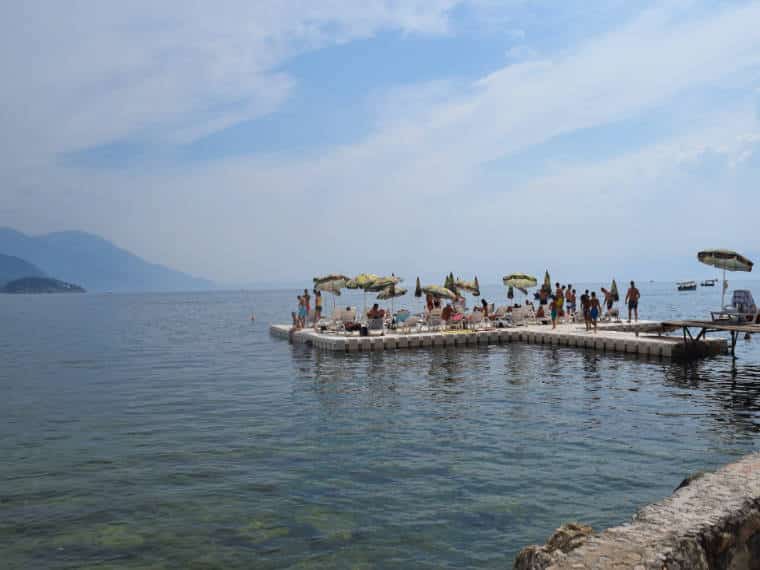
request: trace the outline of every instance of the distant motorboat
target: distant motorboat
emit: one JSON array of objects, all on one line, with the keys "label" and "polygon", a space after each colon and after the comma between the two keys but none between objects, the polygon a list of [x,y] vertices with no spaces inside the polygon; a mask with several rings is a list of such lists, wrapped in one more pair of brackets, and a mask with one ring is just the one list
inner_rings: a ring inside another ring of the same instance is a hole
[{"label": "distant motorboat", "polygon": [[713,287],[717,284],[719,280],[717,279],[707,279],[703,281],[699,284],[703,287]]},{"label": "distant motorboat", "polygon": [[697,283],[694,281],[684,281],[677,283],[677,287],[678,291],[692,291],[697,289]]}]

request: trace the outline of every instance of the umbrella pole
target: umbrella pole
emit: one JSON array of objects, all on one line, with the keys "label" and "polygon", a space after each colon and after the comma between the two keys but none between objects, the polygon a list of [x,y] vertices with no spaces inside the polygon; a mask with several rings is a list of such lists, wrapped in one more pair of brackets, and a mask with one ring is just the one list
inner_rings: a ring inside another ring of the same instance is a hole
[{"label": "umbrella pole", "polygon": [[722,292],[721,305],[721,310],[725,310],[725,303],[726,281],[726,270],[724,266],[723,271],[723,277],[721,285]]}]

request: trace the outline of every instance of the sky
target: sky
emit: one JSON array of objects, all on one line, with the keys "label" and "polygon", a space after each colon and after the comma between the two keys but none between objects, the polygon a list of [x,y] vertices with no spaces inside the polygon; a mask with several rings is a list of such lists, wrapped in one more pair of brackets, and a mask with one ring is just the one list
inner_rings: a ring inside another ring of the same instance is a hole
[{"label": "sky", "polygon": [[696,250],[721,246],[760,255],[760,40],[760,2],[682,0],[609,2],[500,0],[258,0],[132,2],[27,0],[0,4],[0,224],[33,234],[72,229],[95,233],[147,259],[225,284],[287,283],[307,280],[317,274],[367,272],[437,279],[449,271],[490,284],[508,272],[542,273],[545,268],[565,279],[688,279],[710,273],[695,262]]}]

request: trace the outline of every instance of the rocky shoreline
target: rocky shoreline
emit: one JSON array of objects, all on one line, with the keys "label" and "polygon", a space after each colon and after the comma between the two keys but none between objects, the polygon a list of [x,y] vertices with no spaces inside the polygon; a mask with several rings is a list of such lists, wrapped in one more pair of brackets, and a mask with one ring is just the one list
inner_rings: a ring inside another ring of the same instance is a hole
[{"label": "rocky shoreline", "polygon": [[640,510],[629,523],[596,534],[590,527],[576,523],[562,525],[543,546],[534,545],[526,547],[518,554],[513,566],[515,570],[604,569],[630,568],[638,570],[663,569],[740,569],[760,568],[760,453],[753,453],[712,473],[701,473],[686,479],[670,497]]}]

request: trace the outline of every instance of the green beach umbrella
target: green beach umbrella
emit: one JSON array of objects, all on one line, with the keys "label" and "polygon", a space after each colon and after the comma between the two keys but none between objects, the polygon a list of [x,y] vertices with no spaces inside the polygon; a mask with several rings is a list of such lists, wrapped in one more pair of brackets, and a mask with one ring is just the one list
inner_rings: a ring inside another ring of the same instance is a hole
[{"label": "green beach umbrella", "polygon": [[384,289],[379,292],[376,298],[380,300],[387,300],[391,299],[405,295],[408,291],[406,288],[400,287],[391,286]]},{"label": "green beach umbrella", "polygon": [[457,294],[448,288],[435,285],[430,285],[422,287],[421,291],[425,294],[427,294],[437,298],[443,298],[451,300],[457,300]]},{"label": "green beach umbrella", "polygon": [[313,278],[313,282],[317,285],[324,283],[334,282],[341,281],[347,282],[351,279],[347,276],[342,274],[329,274],[327,275]]},{"label": "green beach umbrella", "polygon": [[414,296],[418,298],[422,297],[423,294],[421,286],[419,277],[417,277],[416,280],[416,284],[415,289]]},{"label": "green beach umbrella", "polygon": [[373,292],[378,292],[388,288],[389,287],[394,286],[399,283],[402,279],[395,276],[389,277],[379,277],[367,284],[364,288],[366,291]]},{"label": "green beach umbrella", "polygon": [[547,293],[547,294],[551,294],[552,290],[551,279],[548,270],[548,268],[545,272],[545,274],[541,290]]},{"label": "green beach umbrella", "polygon": [[619,301],[619,296],[618,287],[615,279],[613,279],[612,282],[610,292],[614,301],[616,302]]},{"label": "green beach umbrella", "polygon": [[515,288],[522,292],[526,296],[528,293],[527,289],[537,286],[537,279],[530,275],[523,273],[513,273],[503,277],[503,284],[508,287],[508,299],[512,299],[514,296],[514,292],[512,289],[512,296],[509,295],[510,289]]},{"label": "green beach umbrella", "polygon": [[457,279],[455,282],[455,287],[458,289],[464,290],[469,292],[475,296],[480,296],[480,289],[477,277],[476,275],[473,281],[466,281],[462,279]]},{"label": "green beach umbrella", "polygon": [[721,308],[725,308],[725,294],[727,287],[725,272],[730,271],[751,272],[754,264],[753,262],[744,256],[732,250],[719,249],[708,250],[700,251],[697,255],[698,260],[703,263],[723,270],[722,296],[721,303]]},{"label": "green beach umbrella", "polygon": [[402,287],[396,287],[395,285],[391,285],[384,289],[379,292],[376,298],[380,300],[391,300],[391,314],[395,313],[394,312],[394,305],[393,300],[397,297],[403,296],[407,293],[407,289]]},{"label": "green beach umbrella", "polygon": [[367,286],[374,281],[380,277],[374,274],[362,273],[347,281],[346,287],[350,289],[366,289]]},{"label": "green beach umbrella", "polygon": [[346,287],[346,277],[338,274],[329,276],[329,279],[325,278],[315,278],[314,280],[316,284],[314,288],[318,291],[332,294],[333,308],[335,308],[335,297],[340,296],[342,288]]},{"label": "green beach umbrella", "polygon": [[363,300],[363,315],[366,314],[366,299],[367,287],[380,277],[374,274],[365,273],[361,273],[348,281],[345,286],[349,289],[360,289],[364,291]]},{"label": "green beach umbrella", "polygon": [[513,287],[526,290],[526,289],[534,287],[537,285],[537,279],[530,275],[522,273],[513,273],[503,277],[503,284],[508,287]]}]

